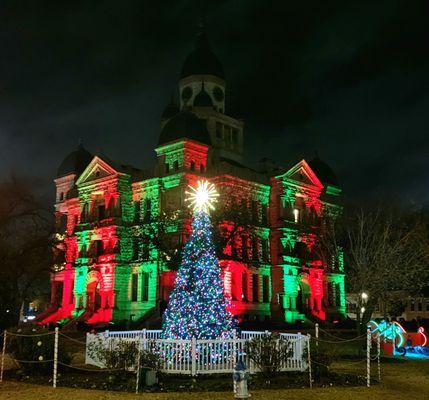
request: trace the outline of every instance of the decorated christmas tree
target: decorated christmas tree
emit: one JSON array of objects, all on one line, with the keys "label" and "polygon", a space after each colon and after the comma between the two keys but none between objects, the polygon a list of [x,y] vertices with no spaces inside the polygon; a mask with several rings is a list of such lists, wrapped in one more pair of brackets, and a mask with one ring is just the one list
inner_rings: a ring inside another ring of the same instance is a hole
[{"label": "decorated christmas tree", "polygon": [[233,316],[228,310],[228,303],[224,294],[224,288],[212,238],[212,228],[210,218],[208,214],[209,210],[214,208],[213,204],[216,200],[218,195],[213,185],[205,181],[200,181],[197,188],[191,188],[188,199],[194,211],[191,235],[183,250],[182,261],[176,276],[175,286],[170,296],[170,300],[163,319],[163,337],[173,339],[190,339],[194,337],[198,339],[212,339],[229,337],[235,324]]}]

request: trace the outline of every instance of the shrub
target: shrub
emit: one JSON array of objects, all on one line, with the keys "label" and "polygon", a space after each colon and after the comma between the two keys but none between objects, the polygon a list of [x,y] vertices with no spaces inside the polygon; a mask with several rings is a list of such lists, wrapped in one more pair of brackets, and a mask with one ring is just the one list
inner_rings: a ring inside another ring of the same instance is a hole
[{"label": "shrub", "polygon": [[[108,369],[112,369],[126,371],[135,370],[137,364],[139,351],[138,350],[138,341],[122,340],[109,340],[107,341],[99,337],[88,346],[88,351],[91,358],[96,359]],[[140,352],[140,367],[143,369],[149,369],[158,371],[160,368],[160,359],[157,353],[151,350],[141,349]]]},{"label": "shrub", "polygon": [[[11,356],[19,362],[20,369],[28,373],[30,372],[40,374],[48,374],[52,373],[53,367],[53,362],[47,362],[47,360],[53,360],[54,356],[54,333],[51,334],[40,336],[39,333],[49,333],[49,331],[34,331],[30,328],[25,330],[20,329],[15,332],[11,332],[11,335],[8,334],[8,347],[7,349]],[[58,355],[58,361],[67,364],[69,364],[71,360],[71,356],[69,352],[62,348],[59,348]],[[30,336],[16,336],[12,333],[27,335]],[[39,361],[36,363],[32,362],[34,361]],[[31,361],[29,362],[23,362],[24,361]]]},{"label": "shrub", "polygon": [[259,369],[266,379],[268,384],[270,383],[270,379],[279,372],[282,366],[293,354],[293,350],[291,341],[285,338],[281,338],[279,334],[274,333],[254,338],[246,343],[245,348],[247,354],[249,358]]}]

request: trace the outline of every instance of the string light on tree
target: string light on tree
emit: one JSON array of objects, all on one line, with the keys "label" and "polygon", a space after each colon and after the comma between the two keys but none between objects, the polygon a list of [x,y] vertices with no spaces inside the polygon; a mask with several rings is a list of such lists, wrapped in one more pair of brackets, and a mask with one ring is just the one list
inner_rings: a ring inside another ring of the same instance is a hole
[{"label": "string light on tree", "polygon": [[224,294],[224,287],[212,237],[212,229],[208,211],[214,209],[214,204],[217,200],[218,194],[214,186],[206,181],[200,181],[195,189],[190,187],[188,200],[194,211],[191,235],[183,250],[181,263],[175,279],[175,286],[171,294],[168,306],[163,318],[163,337],[171,339],[190,339],[194,337],[198,339],[213,339],[229,337],[236,322],[228,309],[229,305]]}]

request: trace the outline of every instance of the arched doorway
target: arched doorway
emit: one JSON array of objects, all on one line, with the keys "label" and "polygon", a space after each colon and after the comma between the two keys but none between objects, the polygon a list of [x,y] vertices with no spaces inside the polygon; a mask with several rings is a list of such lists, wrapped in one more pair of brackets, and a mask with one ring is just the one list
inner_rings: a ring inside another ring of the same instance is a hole
[{"label": "arched doorway", "polygon": [[101,297],[100,293],[101,287],[101,283],[96,274],[92,274],[89,278],[86,294],[87,296],[86,309],[94,312],[101,308]]},{"label": "arched doorway", "polygon": [[296,305],[297,311],[298,311],[302,314],[308,314],[308,313],[310,309],[310,289],[307,278],[303,277],[299,285],[298,286],[298,292],[296,300]]}]

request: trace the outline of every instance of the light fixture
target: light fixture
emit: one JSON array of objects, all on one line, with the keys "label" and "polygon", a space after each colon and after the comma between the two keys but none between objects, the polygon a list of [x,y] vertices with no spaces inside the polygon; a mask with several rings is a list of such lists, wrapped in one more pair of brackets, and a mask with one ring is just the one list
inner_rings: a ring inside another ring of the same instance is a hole
[{"label": "light fixture", "polygon": [[198,187],[189,186],[189,190],[186,193],[188,197],[184,200],[190,203],[190,207],[192,207],[195,212],[203,212],[207,213],[211,210],[214,210],[214,203],[216,203],[220,194],[215,190],[215,186],[207,181],[199,180],[197,186]]}]

